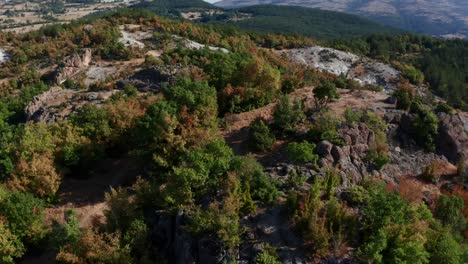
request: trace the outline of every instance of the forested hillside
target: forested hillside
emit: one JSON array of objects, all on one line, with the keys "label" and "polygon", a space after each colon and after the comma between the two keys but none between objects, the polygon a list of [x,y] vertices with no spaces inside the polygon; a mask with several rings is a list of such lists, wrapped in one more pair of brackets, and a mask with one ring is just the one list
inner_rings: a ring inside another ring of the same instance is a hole
[{"label": "forested hillside", "polygon": [[[464,69],[465,41],[448,42],[408,35],[360,38],[319,43],[367,55],[372,59],[316,45],[318,41],[304,36],[258,33],[218,24],[205,24],[159,16],[146,9],[122,9],[66,24],[56,24],[23,34],[0,32],[0,47],[7,56],[0,68],[0,263],[63,263],[76,264],[99,263],[251,263],[260,264],[293,263],[465,263],[468,258],[467,242],[468,113],[435,99],[427,89],[425,79],[437,91],[449,98],[455,93],[466,94],[454,81],[461,82]],[[463,102],[450,100],[456,106],[464,107]]]},{"label": "forested hillside", "polygon": [[401,30],[382,25],[360,17],[343,13],[298,7],[264,5],[266,6],[254,6],[237,9],[232,12],[249,15],[246,18],[235,21],[229,21],[228,23],[239,27],[245,29],[267,32],[298,34],[320,39],[345,38],[381,33],[395,34],[403,31]]}]

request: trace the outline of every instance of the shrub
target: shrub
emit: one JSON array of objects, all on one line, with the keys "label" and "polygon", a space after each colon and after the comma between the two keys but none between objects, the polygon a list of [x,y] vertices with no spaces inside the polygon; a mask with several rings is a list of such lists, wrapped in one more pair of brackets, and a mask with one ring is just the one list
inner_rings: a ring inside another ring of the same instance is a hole
[{"label": "shrub", "polygon": [[308,131],[307,135],[310,141],[318,142],[319,141],[326,140],[336,145],[343,146],[345,143],[339,134],[337,129],[342,125],[342,121],[336,117],[330,114],[325,114],[320,116],[313,125],[311,129]]},{"label": "shrub", "polygon": [[271,149],[276,139],[275,137],[270,130],[263,120],[259,119],[257,119],[250,125],[249,130],[249,140],[250,146],[259,151],[267,151]]},{"label": "shrub", "polygon": [[417,143],[428,151],[434,152],[435,148],[435,141],[438,134],[439,122],[437,116],[433,113],[426,107],[420,107],[417,113],[416,118],[412,124],[412,129]]},{"label": "shrub", "polygon": [[432,162],[424,168],[424,169],[421,176],[423,180],[427,182],[436,184],[439,180],[439,175],[437,175],[438,164],[435,160],[434,162]]},{"label": "shrub", "polygon": [[435,231],[433,235],[429,237],[428,244],[428,249],[431,254],[430,259],[430,263],[433,264],[443,263],[450,264],[456,264],[467,263],[462,259],[464,258],[463,254],[464,254],[463,250],[458,242],[454,238],[451,233],[447,230],[442,230],[440,231]]},{"label": "shrub", "polygon": [[11,264],[16,263],[15,259],[22,257],[25,252],[24,246],[20,239],[10,231],[3,221],[0,220],[0,263]]},{"label": "shrub", "polygon": [[288,156],[289,154],[289,159],[296,163],[311,163],[315,164],[316,163],[318,159],[318,155],[314,154],[315,148],[315,144],[307,142],[308,141],[304,141],[300,143],[295,142],[288,144],[287,148]]},{"label": "shrub", "polygon": [[281,262],[274,256],[265,251],[263,251],[256,256],[254,260],[254,264],[281,264]]},{"label": "shrub", "polygon": [[96,230],[90,230],[88,229],[82,234],[77,242],[67,244],[60,248],[60,250],[55,259],[61,263],[133,263],[132,257],[130,255],[130,247],[123,245],[120,237],[118,233],[100,233]]},{"label": "shrub", "polygon": [[451,114],[454,110],[454,108],[447,104],[443,102],[439,102],[436,106],[434,110],[435,113],[442,113]]},{"label": "shrub", "polygon": [[327,107],[328,103],[335,99],[339,99],[340,97],[337,91],[335,84],[329,81],[326,81],[313,89],[315,106],[317,110],[321,110]]},{"label": "shrub", "polygon": [[8,222],[8,226],[12,233],[24,242],[31,244],[37,243],[45,237],[45,232],[43,222],[44,203],[40,200],[36,198],[31,194],[18,192],[10,192],[0,203],[0,215],[5,216]]},{"label": "shrub", "polygon": [[58,248],[62,245],[69,243],[74,243],[78,241],[80,237],[81,231],[79,225],[78,219],[76,213],[76,211],[72,210],[67,210],[64,214],[65,223],[61,225],[59,223],[55,222],[52,227],[53,227],[51,238],[53,244]]},{"label": "shrub", "polygon": [[232,169],[239,179],[242,185],[243,190],[246,191],[248,190],[251,195],[253,199],[261,201],[265,203],[270,203],[276,200],[278,195],[278,191],[276,186],[272,178],[267,175],[264,171],[262,165],[257,162],[254,157],[248,155],[244,157],[238,157],[234,158],[232,165]]},{"label": "shrub", "polygon": [[408,110],[409,110],[410,107],[413,99],[413,91],[408,88],[398,87],[398,89],[394,92],[393,96],[397,99],[397,109]]},{"label": "shrub", "polygon": [[297,124],[304,120],[305,116],[303,110],[303,106],[300,102],[296,101],[292,105],[289,98],[287,95],[282,95],[280,99],[274,110],[273,115],[274,122],[275,126],[279,128],[283,132],[293,132]]},{"label": "shrub", "polygon": [[457,232],[462,231],[466,229],[466,223],[464,218],[462,212],[464,205],[463,199],[457,196],[452,196],[450,197],[445,195],[441,195],[437,204],[435,212],[435,217],[441,221],[441,223],[450,228],[453,232]]},{"label": "shrub", "polygon": [[384,166],[386,164],[390,161],[388,155],[385,153],[378,153],[380,152],[376,150],[378,149],[372,148],[374,149],[370,149],[366,156],[365,160],[369,161],[371,164],[375,169],[380,171]]},{"label": "shrub", "polygon": [[298,188],[302,187],[307,179],[306,175],[298,174],[296,170],[291,170],[288,175],[288,186],[291,188]]}]

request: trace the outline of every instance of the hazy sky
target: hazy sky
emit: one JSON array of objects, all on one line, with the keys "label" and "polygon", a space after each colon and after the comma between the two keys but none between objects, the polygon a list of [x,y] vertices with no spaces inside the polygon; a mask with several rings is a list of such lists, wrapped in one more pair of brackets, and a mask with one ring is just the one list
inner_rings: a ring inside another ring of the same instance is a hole
[{"label": "hazy sky", "polygon": [[221,1],[219,0],[203,0],[210,3],[215,3],[213,2]]}]

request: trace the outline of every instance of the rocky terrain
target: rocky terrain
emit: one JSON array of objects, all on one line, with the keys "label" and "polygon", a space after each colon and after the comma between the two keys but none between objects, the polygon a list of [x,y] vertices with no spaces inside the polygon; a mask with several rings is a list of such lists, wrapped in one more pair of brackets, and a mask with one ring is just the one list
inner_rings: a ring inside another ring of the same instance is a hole
[{"label": "rocky terrain", "polygon": [[279,51],[278,54],[286,56],[294,61],[308,66],[312,68],[317,69],[337,75],[343,75],[348,78],[356,80],[362,85],[369,84],[376,85],[384,87],[385,91],[389,93],[393,92],[396,88],[396,84],[401,77],[401,73],[391,66],[371,59],[350,53],[328,48],[317,46],[307,48]]},{"label": "rocky terrain", "polygon": [[450,0],[446,1],[428,0],[419,1],[405,0],[401,1],[393,0],[387,0],[383,1],[371,0],[362,1],[354,0],[336,1],[314,0],[282,0],[278,1],[264,0],[222,0],[214,4],[221,7],[237,7],[264,4],[299,6],[351,13],[370,18],[381,23],[417,32],[448,37],[459,37],[464,38],[468,37],[468,2],[461,0]]},{"label": "rocky terrain", "polygon": [[8,60],[8,56],[5,54],[4,50],[0,48],[0,63],[6,62]]},{"label": "rocky terrain", "polygon": [[[466,196],[468,159],[468,113],[428,96],[426,86],[398,85],[403,80],[402,73],[392,66],[373,59],[293,39],[280,50],[262,46],[274,36],[252,35],[231,36],[231,32],[179,21],[142,15],[138,10],[130,17],[111,17],[84,24],[70,25],[70,44],[57,36],[48,37],[58,48],[52,49],[28,37],[16,39],[45,54],[28,52],[30,60],[11,60],[0,67],[14,65],[1,81],[6,100],[1,101],[3,119],[0,158],[1,191],[0,208],[0,228],[4,228],[4,213],[16,222],[3,207],[10,196],[30,192],[32,201],[44,202],[44,220],[36,228],[48,233],[41,238],[45,249],[29,249],[10,258],[21,263],[54,263],[55,259],[68,263],[161,263],[193,264],[200,263],[258,263],[259,255],[283,263],[357,263],[362,260],[361,249],[372,244],[367,237],[378,239],[383,231],[389,237],[380,255],[399,248],[399,244],[410,245],[415,233],[424,237],[418,250],[433,254],[427,233],[440,232],[425,218],[438,210],[440,195],[457,191]],[[93,46],[89,37],[98,42],[101,36],[107,37],[101,46]],[[405,92],[410,105],[404,106],[398,92]],[[320,89],[326,90],[326,104],[320,105]],[[395,211],[400,222],[383,215]],[[427,148],[420,143],[422,136],[433,144]],[[254,144],[267,140],[270,145],[262,149]],[[382,219],[388,221],[374,229],[373,222]],[[316,250],[317,237],[324,241],[321,250]],[[29,237],[23,236],[19,241],[29,247]],[[328,1],[328,5],[344,4],[349,2]],[[414,257],[412,250],[400,254]],[[302,48],[286,49],[291,43]],[[411,230],[410,234],[399,234],[400,230]],[[22,72],[35,66],[36,71]]]}]

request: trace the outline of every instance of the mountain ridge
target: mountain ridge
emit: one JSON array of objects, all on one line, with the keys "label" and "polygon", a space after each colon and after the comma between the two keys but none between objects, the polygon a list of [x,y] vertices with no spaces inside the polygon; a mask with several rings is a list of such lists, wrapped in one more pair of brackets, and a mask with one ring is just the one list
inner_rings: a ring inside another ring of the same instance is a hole
[{"label": "mountain ridge", "polygon": [[443,1],[429,0],[417,1],[403,0],[399,1],[393,0],[386,0],[382,1],[368,0],[364,1],[358,0],[334,1],[312,0],[224,0],[214,3],[214,5],[225,8],[236,8],[261,4],[267,4],[293,6],[298,6],[344,12],[362,16],[384,24],[412,31],[418,33],[448,37],[461,37],[466,38],[468,35],[468,2],[464,2],[459,0],[447,0]]}]

